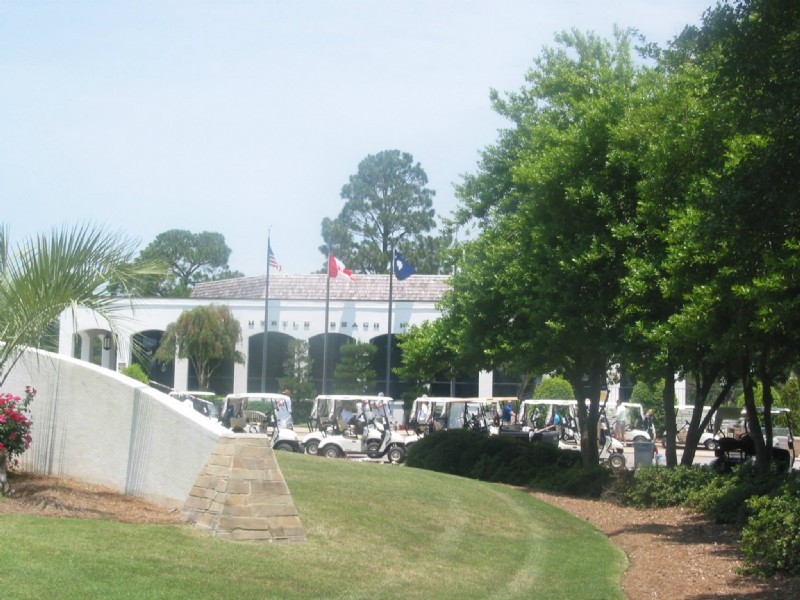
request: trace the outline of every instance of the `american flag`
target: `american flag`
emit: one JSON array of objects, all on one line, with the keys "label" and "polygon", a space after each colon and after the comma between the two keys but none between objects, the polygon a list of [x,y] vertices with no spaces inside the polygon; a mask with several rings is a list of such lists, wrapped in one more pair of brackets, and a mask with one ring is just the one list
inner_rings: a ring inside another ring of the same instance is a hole
[{"label": "american flag", "polygon": [[282,269],[281,265],[278,262],[272,250],[270,242],[268,244],[268,263],[270,267],[272,267],[278,271]]}]

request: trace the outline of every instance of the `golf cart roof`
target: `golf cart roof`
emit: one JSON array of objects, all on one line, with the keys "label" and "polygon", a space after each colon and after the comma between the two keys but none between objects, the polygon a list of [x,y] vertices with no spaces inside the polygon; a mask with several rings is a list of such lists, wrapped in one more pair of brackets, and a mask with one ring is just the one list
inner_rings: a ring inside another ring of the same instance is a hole
[{"label": "golf cart roof", "polygon": [[[787,415],[791,413],[791,409],[783,407],[772,407],[770,411],[772,415]],[[761,415],[765,412],[763,406],[758,406],[758,411]],[[747,413],[746,407],[745,409],[742,409],[740,414],[744,417]]]},{"label": "golf cart roof", "polygon": [[394,400],[390,397],[382,395],[364,395],[342,394],[327,394],[323,395],[319,395],[315,398],[318,400],[337,400],[346,401],[350,400],[355,401],[362,401],[366,400],[390,402]]},{"label": "golf cart roof", "polygon": [[284,400],[290,397],[283,394],[275,393],[240,393],[236,394],[230,394],[226,396],[226,401],[239,399],[258,400]]},{"label": "golf cart roof", "polygon": [[213,398],[216,394],[212,392],[206,391],[173,391],[168,394],[172,397],[177,398],[183,398],[187,396],[191,396],[202,399],[205,398]]},{"label": "golf cart roof", "polygon": [[573,399],[530,399],[528,400],[524,400],[521,404],[528,405],[577,405],[577,400]]},{"label": "golf cart roof", "polygon": [[414,402],[424,402],[447,403],[467,402],[478,403],[483,403],[498,402],[506,400],[505,398],[493,397],[434,397],[422,396],[417,398],[416,398]]}]

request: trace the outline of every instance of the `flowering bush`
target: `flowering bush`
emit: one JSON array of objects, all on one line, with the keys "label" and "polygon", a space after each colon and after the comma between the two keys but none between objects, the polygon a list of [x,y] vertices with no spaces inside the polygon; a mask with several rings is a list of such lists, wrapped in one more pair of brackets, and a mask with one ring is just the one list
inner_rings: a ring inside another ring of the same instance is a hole
[{"label": "flowering bush", "polygon": [[0,453],[6,453],[10,458],[22,453],[29,447],[31,440],[30,430],[31,422],[27,415],[29,405],[32,401],[36,394],[36,390],[28,385],[25,390],[25,397],[21,398],[8,393],[0,393]]}]

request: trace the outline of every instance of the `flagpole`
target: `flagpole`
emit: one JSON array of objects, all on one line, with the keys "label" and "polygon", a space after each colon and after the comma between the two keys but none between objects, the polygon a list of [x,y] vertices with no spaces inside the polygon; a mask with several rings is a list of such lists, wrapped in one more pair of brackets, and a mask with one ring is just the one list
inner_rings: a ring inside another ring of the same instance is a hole
[{"label": "flagpole", "polygon": [[269,254],[271,246],[270,245],[271,229],[268,227],[268,246],[266,270],[265,296],[264,309],[264,328],[263,335],[262,358],[261,381],[261,392],[266,393],[266,375],[267,363],[268,341],[269,311],[269,292],[270,270],[270,261]]},{"label": "flagpole", "polygon": [[323,395],[327,394],[327,368],[329,317],[329,307],[330,275],[330,264],[332,255],[329,249],[325,270],[326,286],[326,292],[324,326],[323,351],[322,387],[322,393]]},{"label": "flagpole", "polygon": [[389,275],[389,294],[388,317],[388,323],[386,371],[386,389],[385,393],[387,397],[391,397],[390,389],[391,381],[391,360],[392,338],[392,318],[393,284],[395,268],[395,249],[394,244],[392,244],[390,261],[391,265]]}]

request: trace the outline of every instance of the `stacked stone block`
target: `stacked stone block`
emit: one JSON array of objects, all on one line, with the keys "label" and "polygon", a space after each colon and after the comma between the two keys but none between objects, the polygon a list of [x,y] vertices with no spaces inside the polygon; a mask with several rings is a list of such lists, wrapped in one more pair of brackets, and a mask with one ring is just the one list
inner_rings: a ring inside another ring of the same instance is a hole
[{"label": "stacked stone block", "polygon": [[293,500],[278,465],[268,435],[240,435],[221,437],[197,479],[184,506],[183,517],[201,529],[209,531],[213,536],[239,541],[280,542],[305,542],[305,533]]}]

